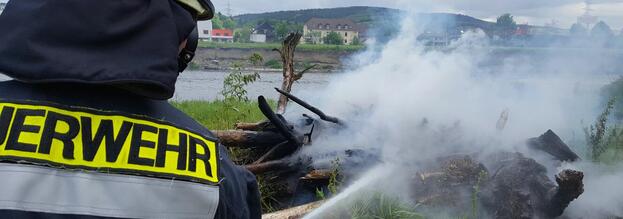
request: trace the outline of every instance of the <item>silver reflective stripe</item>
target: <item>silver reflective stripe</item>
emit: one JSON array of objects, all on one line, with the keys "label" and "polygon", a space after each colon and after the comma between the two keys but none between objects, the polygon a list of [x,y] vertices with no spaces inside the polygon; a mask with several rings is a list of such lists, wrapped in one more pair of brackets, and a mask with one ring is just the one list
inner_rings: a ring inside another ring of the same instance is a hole
[{"label": "silver reflective stripe", "polygon": [[134,176],[63,170],[28,165],[0,163],[0,209],[4,209],[61,214],[73,214],[128,218],[214,218],[219,199],[219,190],[217,186],[213,186],[195,183]]}]

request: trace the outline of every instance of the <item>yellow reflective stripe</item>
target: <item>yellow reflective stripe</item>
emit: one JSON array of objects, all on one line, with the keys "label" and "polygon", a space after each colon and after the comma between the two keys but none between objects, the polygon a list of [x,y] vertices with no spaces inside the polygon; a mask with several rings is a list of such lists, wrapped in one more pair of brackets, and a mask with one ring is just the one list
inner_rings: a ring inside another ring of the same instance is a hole
[{"label": "yellow reflective stripe", "polygon": [[87,109],[69,108],[47,105],[0,102],[0,160],[23,161],[36,164],[42,164],[68,168],[93,170],[105,172],[115,172],[157,177],[171,178],[209,183],[218,183],[218,150],[215,142],[201,135],[164,122],[142,117]]}]

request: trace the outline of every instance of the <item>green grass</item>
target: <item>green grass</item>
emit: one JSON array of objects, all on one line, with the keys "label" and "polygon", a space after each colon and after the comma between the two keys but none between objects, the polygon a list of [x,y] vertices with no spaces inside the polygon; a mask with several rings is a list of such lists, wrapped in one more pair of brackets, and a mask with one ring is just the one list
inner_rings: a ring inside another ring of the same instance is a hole
[{"label": "green grass", "polygon": [[[234,128],[234,125],[239,122],[258,122],[265,119],[258,107],[256,101],[245,102],[239,101],[224,101],[220,100],[214,101],[182,101],[181,102],[173,101],[172,105],[184,112],[206,127],[212,130],[225,130]],[[276,106],[276,102],[268,100],[272,106]]]},{"label": "green grass", "polygon": [[[236,123],[241,122],[258,122],[266,119],[259,109],[257,105],[257,101],[236,101],[232,100],[228,101],[219,100],[213,101],[200,101],[195,100],[191,101],[172,101],[171,104],[187,114],[204,126],[211,130],[228,130],[233,129]],[[251,149],[229,148],[229,155],[234,162],[241,165],[249,163],[249,158],[256,156]],[[276,101],[272,100],[268,100],[269,104],[274,108],[276,108]]]},{"label": "green grass", "polygon": [[[271,50],[274,48],[280,48],[282,44],[274,43],[229,43],[209,42],[205,42],[201,41],[203,42],[199,42],[199,47],[204,48],[223,48],[246,49],[262,49]],[[358,51],[365,49],[365,46],[359,45],[330,45],[308,44],[301,44],[297,47],[297,51],[305,51],[328,52],[347,51],[351,52]]]},{"label": "green grass", "polygon": [[323,213],[322,217],[332,219],[342,218],[363,219],[416,219],[425,218],[424,216],[416,211],[416,208],[406,203],[395,197],[379,192],[370,192],[372,193],[363,194],[350,201],[345,201],[338,204],[331,209]]}]

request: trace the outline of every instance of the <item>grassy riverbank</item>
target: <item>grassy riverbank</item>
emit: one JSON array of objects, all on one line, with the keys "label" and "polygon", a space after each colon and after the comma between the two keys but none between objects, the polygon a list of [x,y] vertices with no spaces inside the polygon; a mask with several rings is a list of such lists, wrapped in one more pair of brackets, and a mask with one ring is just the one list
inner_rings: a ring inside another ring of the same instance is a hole
[{"label": "grassy riverbank", "polygon": [[[271,50],[274,48],[280,48],[282,44],[274,43],[230,43],[208,42],[200,42],[198,47],[207,48],[222,48],[245,49],[260,49]],[[302,44],[297,47],[297,51],[309,51],[328,52],[351,51],[357,51],[365,49],[365,46],[359,45],[330,45],[308,44]]]},{"label": "grassy riverbank", "polygon": [[[212,101],[192,101],[170,102],[177,108],[186,113],[206,127],[212,130],[220,130],[233,129],[236,122],[257,122],[265,119],[260,110],[258,109],[256,100],[252,102],[230,101],[224,101],[220,100]],[[276,101],[269,101],[269,103],[274,106],[276,105]]]}]

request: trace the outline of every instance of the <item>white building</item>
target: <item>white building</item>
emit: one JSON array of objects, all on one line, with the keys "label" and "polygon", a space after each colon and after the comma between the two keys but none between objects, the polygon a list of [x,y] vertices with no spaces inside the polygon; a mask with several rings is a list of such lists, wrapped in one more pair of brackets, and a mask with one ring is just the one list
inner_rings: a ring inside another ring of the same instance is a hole
[{"label": "white building", "polygon": [[268,41],[273,41],[274,39],[274,28],[269,24],[265,22],[256,26],[252,31],[250,38],[251,43],[252,42],[261,43],[265,43]]},{"label": "white building", "polygon": [[212,29],[213,31],[212,21],[208,21],[199,21],[197,25],[199,37],[200,40],[205,41],[211,41],[212,39]]},{"label": "white building", "polygon": [[265,34],[261,34],[253,33],[250,36],[250,40],[251,42],[260,43],[266,43],[267,39],[267,38]]}]

